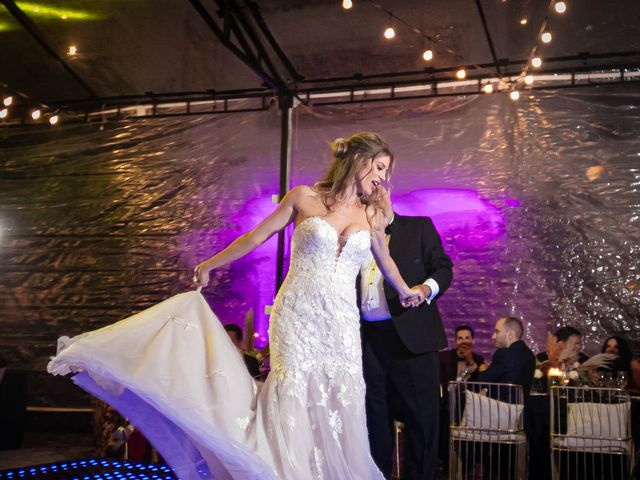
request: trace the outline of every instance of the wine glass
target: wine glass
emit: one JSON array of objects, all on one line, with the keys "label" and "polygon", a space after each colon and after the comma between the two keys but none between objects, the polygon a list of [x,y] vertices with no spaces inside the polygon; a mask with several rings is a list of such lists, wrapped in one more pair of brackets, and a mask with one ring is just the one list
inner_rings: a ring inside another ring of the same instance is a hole
[{"label": "wine glass", "polygon": [[458,381],[465,382],[471,377],[471,376],[475,370],[475,367],[470,365],[466,365],[460,375],[460,380]]},{"label": "wine glass", "polygon": [[628,381],[628,375],[626,371],[618,371],[616,377],[615,381],[617,388],[623,389],[627,387]]},{"label": "wine glass", "polygon": [[608,371],[603,371],[599,373],[599,386],[602,388],[611,388],[615,386],[615,381],[613,375],[613,373]]}]

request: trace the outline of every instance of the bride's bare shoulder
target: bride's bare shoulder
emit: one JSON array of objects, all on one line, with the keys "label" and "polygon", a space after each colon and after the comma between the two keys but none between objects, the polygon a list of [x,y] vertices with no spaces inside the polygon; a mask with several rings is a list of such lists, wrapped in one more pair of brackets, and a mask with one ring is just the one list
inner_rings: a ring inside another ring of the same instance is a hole
[{"label": "bride's bare shoulder", "polygon": [[318,198],[319,193],[314,187],[306,185],[300,185],[293,188],[289,193],[291,195],[295,198],[300,200],[309,197]]}]

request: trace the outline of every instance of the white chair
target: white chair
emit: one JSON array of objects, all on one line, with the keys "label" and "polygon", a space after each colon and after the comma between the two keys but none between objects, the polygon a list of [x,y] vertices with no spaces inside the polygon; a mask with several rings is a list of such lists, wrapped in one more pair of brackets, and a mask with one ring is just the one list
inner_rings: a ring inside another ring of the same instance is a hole
[{"label": "white chair", "polygon": [[550,396],[552,471],[552,479],[590,479],[614,478],[618,479],[631,478],[635,456],[631,430],[631,401],[628,393],[620,389],[554,386]]},{"label": "white chair", "polygon": [[450,382],[448,389],[450,417],[449,462],[449,479],[474,479],[479,475],[483,478],[497,478],[506,480],[527,479],[527,443],[523,420],[524,399],[521,385],[479,382]]}]

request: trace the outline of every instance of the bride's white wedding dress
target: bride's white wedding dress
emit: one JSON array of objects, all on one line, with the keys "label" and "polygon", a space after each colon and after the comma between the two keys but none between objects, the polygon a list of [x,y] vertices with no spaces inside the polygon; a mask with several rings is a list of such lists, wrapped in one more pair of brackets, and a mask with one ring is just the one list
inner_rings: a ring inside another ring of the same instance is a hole
[{"label": "bride's white wedding dress", "polygon": [[356,301],[356,276],[371,247],[369,231],[356,231],[344,239],[322,217],[309,217],[297,226],[293,235],[290,269],[274,303],[270,321],[271,372],[261,389],[251,378],[242,359],[203,297],[197,291],[180,294],[116,324],[71,338],[60,338],[57,355],[47,367],[52,374],[78,373],[73,380],[84,389],[115,407],[143,432],[183,480],[208,479],[305,479],[364,480],[383,478],[370,456],[365,414],[358,311]]}]

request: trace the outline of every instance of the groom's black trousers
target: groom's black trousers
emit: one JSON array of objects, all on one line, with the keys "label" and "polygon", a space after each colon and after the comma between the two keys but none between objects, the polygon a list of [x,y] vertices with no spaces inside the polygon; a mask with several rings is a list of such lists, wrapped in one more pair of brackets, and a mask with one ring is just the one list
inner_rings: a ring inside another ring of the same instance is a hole
[{"label": "groom's black trousers", "polygon": [[438,352],[430,352],[422,354],[414,354],[408,351],[397,334],[391,320],[378,322],[361,322],[361,328],[363,344],[363,365],[366,388],[366,406],[367,422],[371,451],[374,460],[387,479],[391,477],[392,463],[392,455],[394,444],[394,404],[400,408],[399,413],[405,423],[404,468],[403,478],[413,480],[431,480],[435,478],[438,446],[439,388],[439,363]]}]

